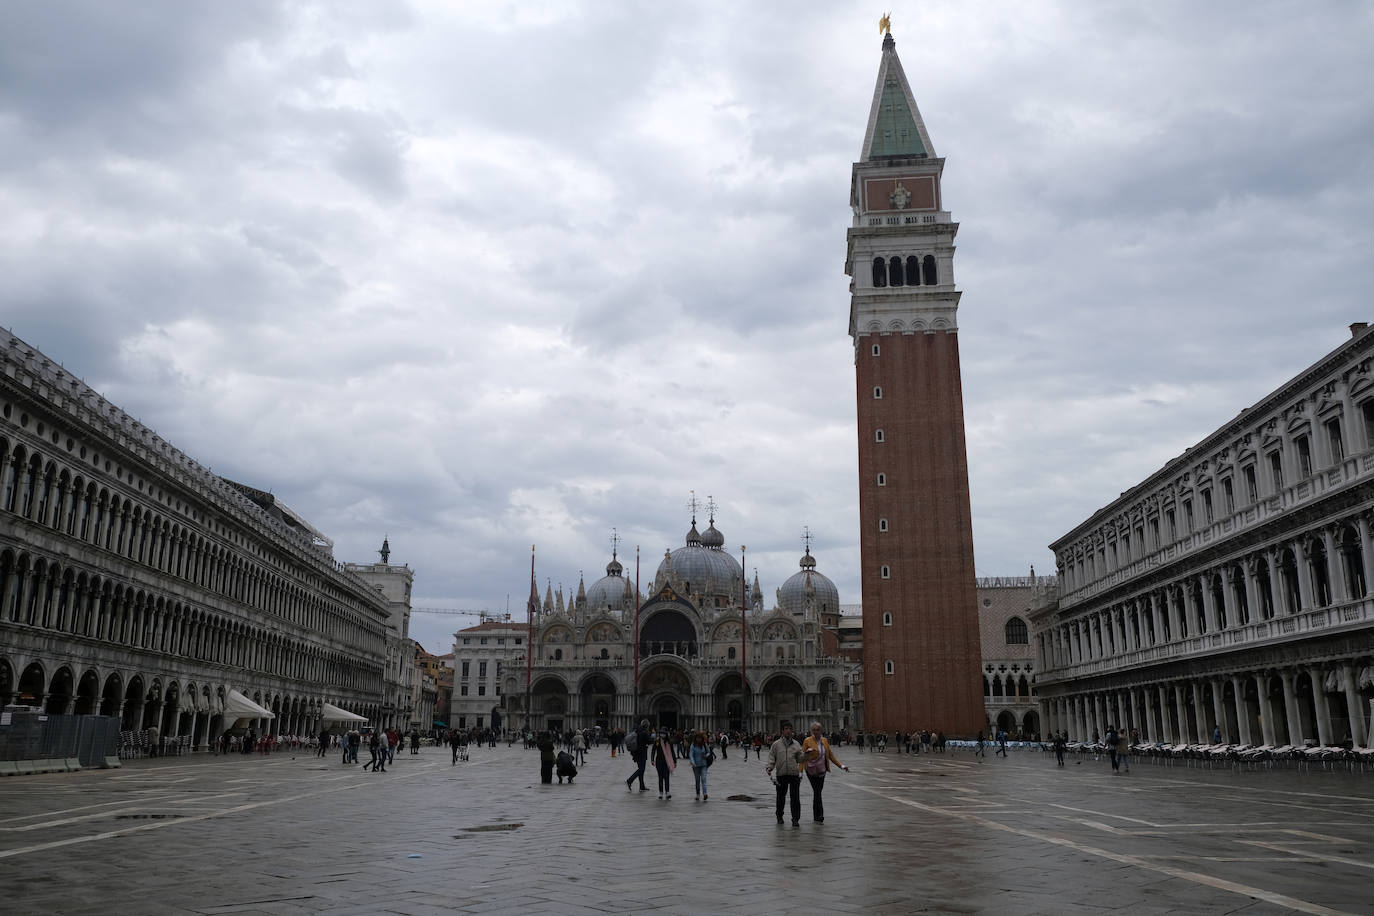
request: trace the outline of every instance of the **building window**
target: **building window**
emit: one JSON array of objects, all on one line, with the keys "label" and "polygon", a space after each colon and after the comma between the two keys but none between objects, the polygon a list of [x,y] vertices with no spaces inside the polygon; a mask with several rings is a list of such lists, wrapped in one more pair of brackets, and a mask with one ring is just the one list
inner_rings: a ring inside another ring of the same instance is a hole
[{"label": "building window", "polygon": [[895,672],[895,666],[893,660],[885,660],[884,665],[884,675],[893,675]]},{"label": "building window", "polygon": [[886,579],[890,579],[890,567],[887,565],[881,565],[880,572],[881,578]]},{"label": "building window", "polygon": [[1204,520],[1207,525],[1213,522],[1213,509],[1212,490],[1209,488],[1202,491],[1202,495],[1204,512]]},{"label": "building window", "polygon": [[884,518],[879,519],[878,528],[880,532],[884,532],[888,531],[888,521]]},{"label": "building window", "polygon": [[1298,459],[1299,476],[1305,478],[1312,474],[1310,439],[1307,435],[1302,435],[1293,440]]},{"label": "building window", "polygon": [[1366,448],[1374,447],[1374,397],[1361,403],[1360,408],[1363,421]]},{"label": "building window", "polygon": [[875,431],[875,442],[881,443],[885,441],[884,433],[883,429],[880,428]]},{"label": "building window", "polygon": [[886,486],[886,477],[885,473],[877,473],[877,485],[881,487],[882,486]]},{"label": "building window", "polygon": [[498,637],[497,640],[497,645],[504,645],[505,643],[505,638],[503,637]]},{"label": "building window", "polygon": [[466,683],[460,686],[460,696],[469,696],[469,687]]},{"label": "building window", "polygon": [[880,257],[876,257],[873,261],[872,268],[872,279],[874,288],[882,288],[887,286],[887,277],[886,262],[884,258]]},{"label": "building window", "polygon": [[557,648],[554,653],[554,660],[563,660],[563,652],[561,648]]},{"label": "building window", "polygon": [[1258,500],[1257,480],[1254,465],[1247,465],[1243,470],[1243,475],[1246,487],[1247,498],[1249,504],[1255,504]]},{"label": "building window", "polygon": [[463,646],[464,645],[470,645],[471,643],[471,638],[464,637],[462,641]]},{"label": "building window", "polygon": [[479,639],[479,644],[482,645],[487,645],[488,643],[488,638],[484,637]]},{"label": "building window", "polygon": [[736,648],[732,646],[727,648],[727,658],[732,660],[736,658]]},{"label": "building window", "polygon": [[486,684],[479,684],[477,687],[477,696],[486,696]]},{"label": "building window", "polygon": [[1019,617],[1012,617],[1005,625],[1006,645],[1025,645],[1029,644],[1027,623]]},{"label": "building window", "polygon": [[466,715],[462,716],[459,716],[458,723],[458,728],[466,728]]},{"label": "building window", "polygon": [[1173,509],[1166,510],[1166,529],[1169,541],[1172,542],[1177,539],[1176,517]]},{"label": "building window", "polygon": [[1271,477],[1275,492],[1283,488],[1284,484],[1282,461],[1282,456],[1280,450],[1275,450],[1269,454]]},{"label": "building window", "polygon": [[1191,533],[1194,529],[1194,518],[1192,500],[1185,500],[1183,504],[1185,526],[1187,532]]},{"label": "building window", "polygon": [[906,257],[906,272],[908,285],[916,286],[920,284],[921,268],[920,258],[914,255]]},{"label": "building window", "polygon": [[872,356],[876,357],[880,355],[880,344],[873,344],[871,350]]},{"label": "building window", "polygon": [[1325,424],[1332,464],[1340,463],[1345,457],[1340,418],[1336,418],[1329,421]]},{"label": "building window", "polygon": [[476,719],[476,727],[480,728],[484,727],[483,716],[478,716]]},{"label": "building window", "polygon": [[485,661],[480,661],[478,667],[478,676],[484,678],[487,676],[487,671],[488,663]]},{"label": "building window", "polygon": [[882,388],[879,386],[875,386],[873,389],[873,399],[882,399]]},{"label": "building window", "polygon": [[1223,499],[1224,511],[1229,515],[1235,511],[1234,495],[1232,482],[1229,477],[1222,481]]},{"label": "building window", "polygon": [[891,626],[893,621],[891,612],[884,612],[882,620],[883,626]]},{"label": "building window", "polygon": [[461,676],[465,678],[469,676],[470,670],[470,662],[466,661],[461,663]]},{"label": "building window", "polygon": [[904,282],[903,269],[903,260],[900,256],[895,256],[890,259],[888,266],[889,280],[890,285],[894,287],[898,287],[902,286]]},{"label": "building window", "polygon": [[522,638],[516,636],[515,641],[515,645],[521,645],[522,643]]},{"label": "building window", "polygon": [[500,696],[501,692],[500,685],[496,684],[494,687],[494,696]]},{"label": "building window", "polygon": [[938,280],[936,262],[935,258],[931,255],[926,255],[923,260],[924,285],[930,286],[937,285]]}]

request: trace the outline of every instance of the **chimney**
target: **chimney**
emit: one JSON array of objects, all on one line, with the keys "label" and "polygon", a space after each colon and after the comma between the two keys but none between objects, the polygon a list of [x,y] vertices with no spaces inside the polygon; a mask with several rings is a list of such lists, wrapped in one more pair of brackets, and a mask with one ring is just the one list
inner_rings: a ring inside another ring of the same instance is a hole
[{"label": "chimney", "polygon": [[1357,337],[1366,330],[1369,326],[1367,322],[1356,322],[1349,325],[1352,337],[1352,338]]}]

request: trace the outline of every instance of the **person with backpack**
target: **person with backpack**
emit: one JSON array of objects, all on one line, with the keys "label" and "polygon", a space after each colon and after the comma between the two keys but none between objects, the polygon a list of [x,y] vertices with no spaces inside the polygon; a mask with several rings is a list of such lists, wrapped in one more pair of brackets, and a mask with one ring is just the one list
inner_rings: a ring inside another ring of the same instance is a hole
[{"label": "person with backpack", "polygon": [[644,782],[644,774],[648,759],[649,747],[648,719],[642,719],[636,727],[624,737],[624,750],[629,753],[636,766],[636,770],[626,782],[628,791],[633,791],[633,783],[638,779],[640,791],[647,791],[647,787]]},{"label": "person with backpack", "polygon": [[709,743],[709,739],[704,731],[699,730],[694,733],[689,750],[689,760],[692,768],[694,779],[694,787],[697,799],[703,801],[708,800],[707,789],[707,769],[714,761],[714,755]]}]

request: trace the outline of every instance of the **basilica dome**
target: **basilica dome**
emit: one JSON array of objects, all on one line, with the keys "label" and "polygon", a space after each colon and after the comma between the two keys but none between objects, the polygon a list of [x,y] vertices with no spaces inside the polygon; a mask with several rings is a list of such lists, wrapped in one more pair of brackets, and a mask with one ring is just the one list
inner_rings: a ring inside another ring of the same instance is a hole
[{"label": "basilica dome", "polygon": [[704,597],[721,597],[737,604],[743,595],[743,571],[737,560],[723,549],[725,539],[712,522],[705,535],[699,534],[694,520],[687,535],[685,545],[667,554],[659,565],[655,578],[656,590],[666,584],[682,588],[689,594],[701,593]]},{"label": "basilica dome", "polygon": [[837,588],[831,580],[816,570],[816,560],[809,554],[809,546],[800,562],[800,571],[791,576],[778,590],[778,608],[797,616],[804,615],[809,600],[814,613],[838,613],[839,599]]},{"label": "basilica dome", "polygon": [[633,586],[623,575],[623,568],[614,555],[606,568],[606,575],[592,584],[586,591],[587,607],[590,613],[608,610],[618,611],[632,608],[635,604]]}]

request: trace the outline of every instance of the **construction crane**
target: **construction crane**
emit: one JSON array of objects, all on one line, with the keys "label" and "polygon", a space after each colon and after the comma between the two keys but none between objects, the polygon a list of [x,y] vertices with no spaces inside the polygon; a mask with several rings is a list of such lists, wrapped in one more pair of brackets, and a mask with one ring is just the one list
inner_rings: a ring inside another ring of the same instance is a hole
[{"label": "construction crane", "polygon": [[499,617],[500,613],[487,610],[480,610],[453,608],[437,608],[413,606],[411,609],[412,613],[419,613],[452,616],[465,616],[480,617],[484,616]]}]

